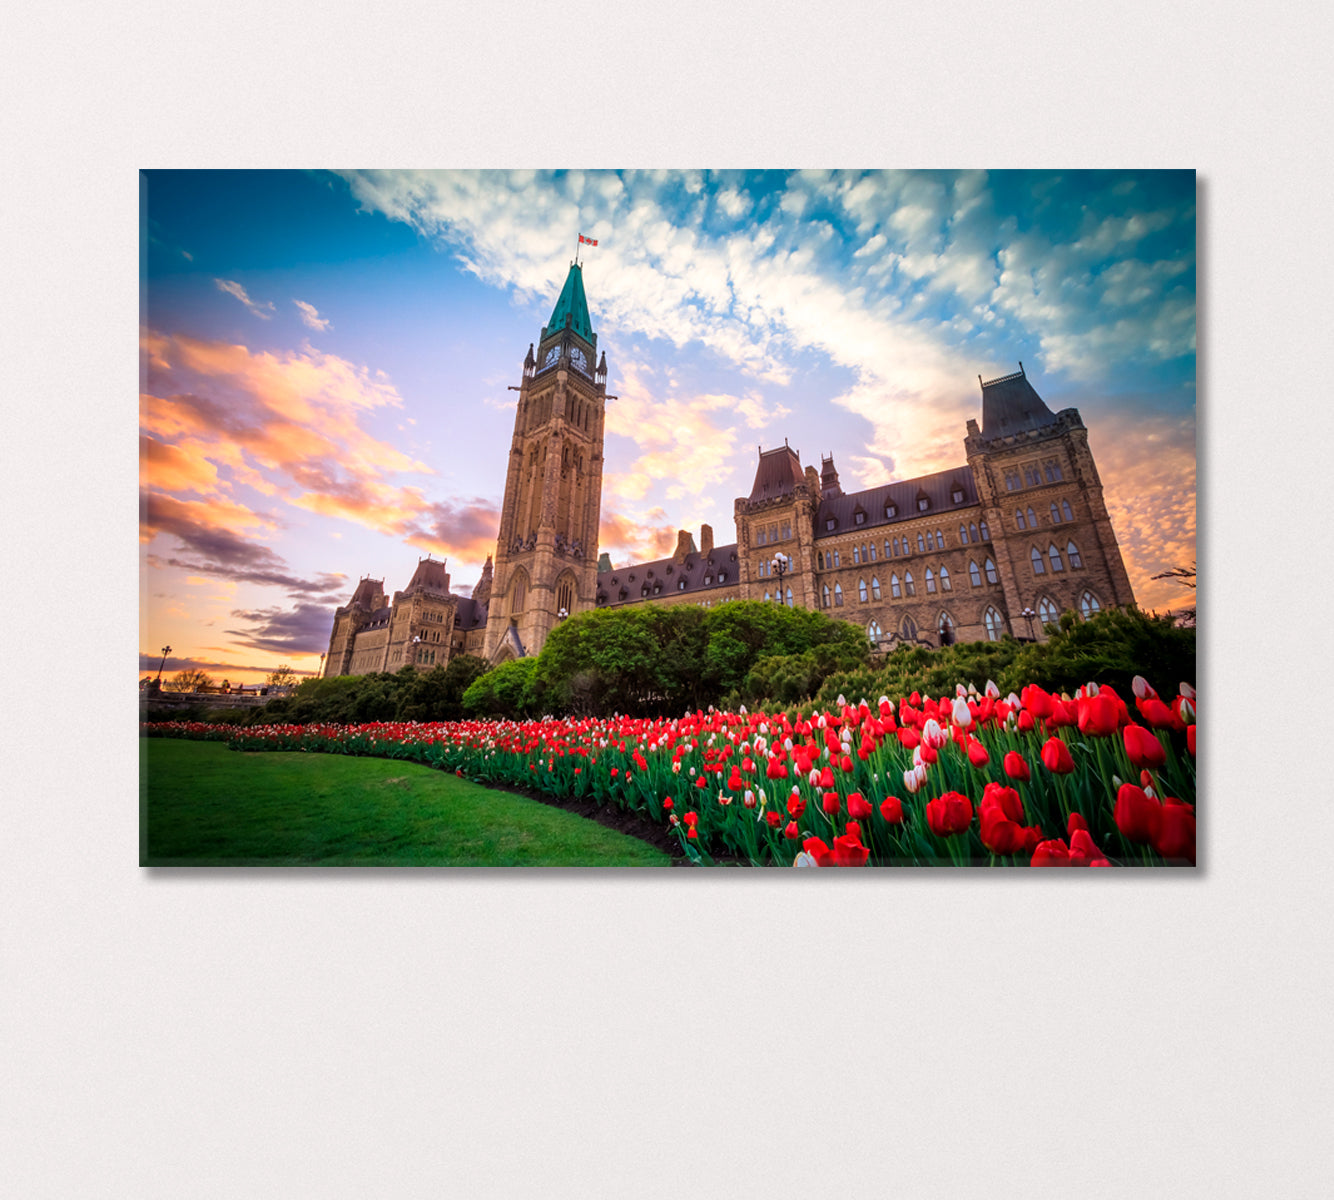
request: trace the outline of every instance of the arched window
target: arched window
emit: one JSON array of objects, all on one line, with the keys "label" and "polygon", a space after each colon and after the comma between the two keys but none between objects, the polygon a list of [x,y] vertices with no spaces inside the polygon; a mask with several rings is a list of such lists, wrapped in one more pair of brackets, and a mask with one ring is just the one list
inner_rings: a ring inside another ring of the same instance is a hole
[{"label": "arched window", "polygon": [[770,591],[766,590],[764,597],[765,602],[769,602],[773,599]]},{"label": "arched window", "polygon": [[970,560],[969,565],[969,573],[972,586],[977,587],[981,586],[981,576],[976,562]]},{"label": "arched window", "polygon": [[965,525],[961,524],[959,528],[959,539],[961,544],[968,544],[969,539],[967,529]]},{"label": "arched window", "polygon": [[834,606],[843,606],[843,595],[841,585],[836,582],[834,589]]},{"label": "arched window", "polygon": [[901,623],[900,629],[903,637],[907,640],[911,641],[916,639],[918,634],[918,626],[911,616],[905,616]]},{"label": "arched window", "polygon": [[867,629],[869,639],[874,644],[880,642],[884,637],[882,628],[876,620],[872,619],[869,623]]},{"label": "arched window", "polygon": [[1025,517],[1022,510],[1016,510],[1015,515],[1016,527],[1020,530],[1025,530],[1027,527]]},{"label": "arched window", "polygon": [[863,578],[858,580],[859,601],[863,603],[867,602],[868,596],[868,590],[866,582]]},{"label": "arched window", "polygon": [[900,541],[897,537],[893,539],[893,550],[894,556],[898,556],[900,553]]},{"label": "arched window", "polygon": [[791,607],[793,606],[793,596],[791,588],[789,586],[786,590],[786,595],[785,602],[786,606]]},{"label": "arched window", "polygon": [[526,607],[527,589],[528,582],[526,573],[521,571],[516,574],[510,593],[510,614],[518,614],[524,612]]},{"label": "arched window", "polygon": [[905,596],[915,596],[915,586],[912,574],[911,572],[905,572],[904,585]]},{"label": "arched window", "polygon": [[985,541],[990,540],[989,530],[986,521],[980,522],[981,540]]},{"label": "arched window", "polygon": [[[822,551],[817,553],[817,565],[819,569],[824,570],[824,555]],[[763,563],[761,563],[761,574],[763,574]]]},{"label": "arched window", "polygon": [[998,641],[1003,633],[1003,623],[1000,615],[995,608],[990,606],[985,610],[984,621],[989,641]]},{"label": "arched window", "polygon": [[1058,524],[1061,520],[1058,507],[1055,501],[1053,501],[1050,507],[1051,519],[1053,524]]},{"label": "arched window", "polygon": [[1030,529],[1037,529],[1037,521],[1036,516],[1031,506],[1027,508],[1027,516]]},{"label": "arched window", "polygon": [[1066,550],[1070,563],[1072,569],[1082,569],[1082,560],[1079,552],[1073,541],[1068,541]]},{"label": "arched window", "polygon": [[558,613],[561,609],[568,615],[573,611],[575,590],[574,581],[569,575],[564,575],[558,583],[556,596]]},{"label": "arched window", "polygon": [[869,546],[869,556],[872,561],[875,561],[877,557],[877,549],[876,545],[873,541]]},{"label": "arched window", "polygon": [[1082,596],[1080,600],[1080,610],[1086,620],[1100,611],[1101,607],[1098,601],[1091,592],[1086,591]]},{"label": "arched window", "polygon": [[919,553],[925,552],[926,547],[923,535],[920,532],[917,536],[917,548]]},{"label": "arched window", "polygon": [[852,550],[852,559],[853,565],[860,565],[860,547],[854,546]]},{"label": "arched window", "polygon": [[871,583],[871,592],[873,599],[877,601],[881,600],[881,588],[877,577],[873,577]]},{"label": "arched window", "polygon": [[897,573],[891,574],[890,583],[891,597],[895,599],[901,598],[901,590],[900,581]]},{"label": "arched window", "polygon": [[886,539],[884,546],[884,555],[886,559],[891,558],[891,543],[889,539]]},{"label": "arched window", "polygon": [[687,580],[683,578],[678,581],[678,590],[685,590],[687,586]]},{"label": "arched window", "polygon": [[955,625],[948,613],[942,611],[937,618],[936,626],[941,646],[952,645],[955,640]]},{"label": "arched window", "polygon": [[1042,555],[1037,547],[1032,547],[1030,555],[1034,575],[1040,575],[1045,573],[1045,567]]},{"label": "arched window", "polygon": [[936,593],[936,580],[932,570],[929,566],[925,572],[925,583],[927,593],[932,594]]},{"label": "arched window", "polygon": [[1038,615],[1042,626],[1059,624],[1059,613],[1054,603],[1048,597],[1044,596],[1038,601]]},{"label": "arched window", "polygon": [[833,553],[833,566],[837,568],[841,565],[840,558],[840,552],[836,549]]},{"label": "arched window", "polygon": [[1064,499],[1061,502],[1061,509],[1064,520],[1068,522],[1073,520],[1072,510],[1068,500]]},{"label": "arched window", "polygon": [[[830,607],[830,590],[827,584],[822,587],[822,607]],[[768,598],[766,593],[766,599]]]},{"label": "arched window", "polygon": [[946,592],[951,591],[951,582],[948,570],[944,565],[940,569],[940,585],[942,592]]},{"label": "arched window", "polygon": [[970,534],[970,539],[975,542],[979,540],[977,526],[973,523],[970,522],[969,528]]},{"label": "arched window", "polygon": [[991,584],[998,584],[998,574],[997,569],[993,561],[988,557],[985,562],[985,571],[987,582]]},{"label": "arched window", "polygon": [[1060,552],[1054,544],[1049,544],[1048,556],[1053,573],[1059,573],[1064,570],[1064,566]]}]

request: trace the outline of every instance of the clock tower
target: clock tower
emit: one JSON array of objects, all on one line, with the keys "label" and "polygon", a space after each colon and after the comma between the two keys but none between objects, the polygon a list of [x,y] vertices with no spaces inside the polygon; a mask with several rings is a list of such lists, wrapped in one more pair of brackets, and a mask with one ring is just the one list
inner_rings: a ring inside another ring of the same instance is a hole
[{"label": "clock tower", "polygon": [[488,613],[485,654],[492,663],[539,653],[552,627],[568,616],[595,606],[607,369],[605,351],[597,361],[597,336],[592,330],[580,265],[573,263],[552,314],[524,362],[506,479]]}]

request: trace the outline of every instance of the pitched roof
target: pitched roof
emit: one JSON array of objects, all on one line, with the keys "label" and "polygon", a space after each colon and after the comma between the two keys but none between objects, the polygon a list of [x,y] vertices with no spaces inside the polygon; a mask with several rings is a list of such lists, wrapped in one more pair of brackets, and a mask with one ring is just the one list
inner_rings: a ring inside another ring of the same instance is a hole
[{"label": "pitched roof", "polygon": [[753,501],[767,499],[790,493],[794,487],[805,483],[805,478],[798,454],[786,445],[770,451],[761,451],[752,490],[749,499]]},{"label": "pitched roof", "polygon": [[[842,495],[822,502],[817,513],[815,535],[817,539],[837,536],[852,531],[894,524],[920,517],[948,520],[951,512],[977,506],[979,500],[972,471],[966,464],[959,467],[912,479],[883,485],[860,492]],[[925,497],[929,506],[924,512],[918,508],[918,499]],[[857,524],[856,515],[859,510],[864,514],[862,524]],[[962,499],[957,502],[953,498],[956,491],[962,492]],[[892,517],[886,515],[891,504],[896,511]],[[832,530],[827,527],[830,519],[836,523]]]},{"label": "pitched roof", "polygon": [[455,613],[455,627],[462,630],[467,631],[483,626],[487,622],[488,608],[487,603],[479,603],[473,597],[458,597]]},{"label": "pitched roof", "polygon": [[444,562],[428,558],[420,560],[406,591],[410,592],[419,589],[424,589],[449,594],[449,579]]},{"label": "pitched roof", "polygon": [[1018,373],[985,382],[981,382],[983,401],[982,436],[986,438],[1002,437],[1054,424],[1057,419],[1030,384],[1020,363],[1020,369]]},{"label": "pitched roof", "polygon": [[671,557],[644,563],[636,563],[599,574],[597,579],[599,607],[644,599],[655,595],[705,592],[736,585],[740,577],[736,543],[714,547],[708,554],[696,552],[689,555],[684,563],[678,563]]},{"label": "pitched roof", "polygon": [[571,264],[567,277],[548,324],[543,328],[543,337],[560,329],[568,327],[590,344],[594,344],[594,337],[582,279],[582,267],[578,264]]}]

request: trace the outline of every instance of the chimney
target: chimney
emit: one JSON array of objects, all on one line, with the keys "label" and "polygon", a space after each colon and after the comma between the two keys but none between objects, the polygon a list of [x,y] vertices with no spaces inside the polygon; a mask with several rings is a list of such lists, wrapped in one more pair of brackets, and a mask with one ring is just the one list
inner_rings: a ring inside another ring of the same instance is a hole
[{"label": "chimney", "polygon": [[692,534],[686,530],[679,530],[678,535],[678,541],[673,560],[677,565],[684,563],[689,555],[697,553]]},{"label": "chimney", "polygon": [[702,524],[700,538],[700,553],[707,557],[714,547],[714,537],[712,527],[707,524]]}]

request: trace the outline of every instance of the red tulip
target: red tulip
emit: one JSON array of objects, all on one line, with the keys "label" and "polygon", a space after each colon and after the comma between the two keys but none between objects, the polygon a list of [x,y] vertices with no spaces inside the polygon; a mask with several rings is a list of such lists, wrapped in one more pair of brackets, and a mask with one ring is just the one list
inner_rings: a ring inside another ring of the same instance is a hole
[{"label": "red tulip", "polygon": [[1149,797],[1143,789],[1133,784],[1127,783],[1120,786],[1114,808],[1114,820],[1122,835],[1132,842],[1147,843],[1153,841],[1159,829],[1162,807],[1157,800]]},{"label": "red tulip", "polygon": [[1169,799],[1161,805],[1159,825],[1153,840],[1154,849],[1166,860],[1186,860],[1194,865],[1196,854],[1196,821],[1190,807]]},{"label": "red tulip", "polygon": [[840,811],[841,801],[839,794],[831,791],[823,793],[822,798],[822,808],[825,813],[831,815],[835,815]]},{"label": "red tulip", "polygon": [[683,816],[682,820],[685,825],[692,829],[696,827],[698,822],[698,814],[693,811],[687,811]]},{"label": "red tulip", "polygon": [[1054,701],[1052,696],[1036,685],[1028,685],[1021,690],[1021,702],[1026,710],[1031,713],[1034,718],[1041,719],[1051,715],[1054,705]]},{"label": "red tulip", "polygon": [[860,793],[853,792],[847,798],[849,817],[855,820],[862,820],[870,817],[873,812],[871,805],[867,803]]},{"label": "red tulip", "polygon": [[784,828],[783,836],[788,840],[797,840],[801,835],[795,820],[793,820]]},{"label": "red tulip", "polygon": [[1003,768],[1007,776],[1020,782],[1027,782],[1031,777],[1030,769],[1022,756],[1013,750],[1004,755]]},{"label": "red tulip", "polygon": [[970,763],[974,768],[980,769],[986,766],[990,760],[989,753],[982,743],[974,739],[969,742],[967,752]]},{"label": "red tulip", "polygon": [[799,819],[804,813],[806,806],[806,801],[798,794],[794,792],[789,798],[787,802],[787,810],[790,816],[795,819]]},{"label": "red tulip", "polygon": [[869,858],[870,849],[860,843],[859,838],[851,835],[835,837],[832,853],[834,865],[842,867],[863,867]]},{"label": "red tulip", "polygon": [[1156,696],[1137,699],[1136,706],[1145,721],[1156,728],[1168,729],[1180,723],[1180,719]]},{"label": "red tulip", "polygon": [[1069,774],[1075,770],[1074,762],[1066,745],[1060,738],[1052,737],[1044,744],[1041,753],[1042,761],[1047,770],[1056,774]]},{"label": "red tulip", "polygon": [[1067,823],[1067,836],[1071,838],[1076,830],[1088,831],[1088,824],[1079,812],[1070,812]]},{"label": "red tulip", "polygon": [[973,807],[971,801],[961,793],[950,791],[929,802],[926,807],[928,825],[932,833],[938,836],[946,836],[966,830],[970,826],[973,816]]},{"label": "red tulip", "polygon": [[1187,727],[1186,734],[1186,739],[1188,751],[1192,756],[1196,756],[1196,725],[1192,724]]},{"label": "red tulip", "polygon": [[667,811],[671,811],[674,806],[674,801],[669,795],[662,800],[662,808]]},{"label": "red tulip", "polygon": [[826,765],[820,774],[818,786],[823,789],[828,789],[834,787],[834,780],[832,770],[830,766]]},{"label": "red tulip", "polygon": [[1105,857],[1093,841],[1087,829],[1075,828],[1070,835],[1069,853],[1071,866],[1109,865]]},{"label": "red tulip", "polygon": [[883,801],[880,807],[882,817],[888,824],[903,824],[904,818],[902,804],[899,798],[890,796]]},{"label": "red tulip", "polygon": [[1070,866],[1069,850],[1064,841],[1059,838],[1041,842],[1035,847],[1030,863],[1031,867],[1049,867]]},{"label": "red tulip", "polygon": [[782,822],[782,816],[779,812],[771,810],[765,813],[765,820],[771,828],[777,828]]},{"label": "red tulip", "polygon": [[1077,702],[1077,722],[1080,732],[1086,736],[1104,737],[1116,732],[1118,724],[1118,712],[1113,698],[1100,692],[1098,695],[1080,698]]},{"label": "red tulip", "polygon": [[1128,724],[1123,731],[1125,749],[1132,763],[1137,767],[1158,768],[1164,765],[1166,761],[1165,749],[1152,732],[1137,724]]},{"label": "red tulip", "polygon": [[1016,726],[1019,732],[1024,733],[1031,732],[1035,727],[1035,720],[1032,713],[1025,709],[1020,711],[1017,720]]}]

